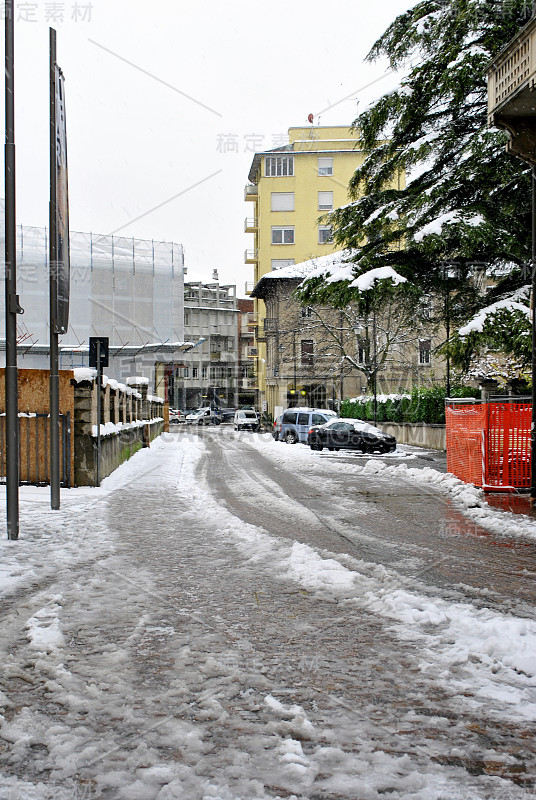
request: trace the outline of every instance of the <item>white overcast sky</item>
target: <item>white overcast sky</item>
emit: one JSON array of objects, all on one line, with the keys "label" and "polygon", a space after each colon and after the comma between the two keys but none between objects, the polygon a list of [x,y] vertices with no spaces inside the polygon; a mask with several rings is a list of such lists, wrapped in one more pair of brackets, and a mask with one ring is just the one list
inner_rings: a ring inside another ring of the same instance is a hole
[{"label": "white overcast sky", "polygon": [[309,112],[315,114],[315,124],[349,125],[355,119],[358,99],[361,109],[396,83],[394,75],[385,75],[385,64],[364,64],[369,48],[395,17],[413,4],[412,0],[334,0],[329,4],[315,0],[199,2],[168,0],[91,0],[58,0],[16,0],[15,63],[16,97],[17,222],[44,227],[48,221],[48,27],[53,24],[58,34],[58,62],[65,73],[68,135],[70,211],[71,229],[180,242],[184,245],[187,267],[208,277],[216,266],[222,281],[237,284],[239,296],[244,294],[244,282],[252,279],[251,267],[244,264],[244,250],[252,245],[252,236],[243,233],[243,221],[253,210],[242,198],[254,149],[262,150],[283,144],[288,127],[306,124]]}]

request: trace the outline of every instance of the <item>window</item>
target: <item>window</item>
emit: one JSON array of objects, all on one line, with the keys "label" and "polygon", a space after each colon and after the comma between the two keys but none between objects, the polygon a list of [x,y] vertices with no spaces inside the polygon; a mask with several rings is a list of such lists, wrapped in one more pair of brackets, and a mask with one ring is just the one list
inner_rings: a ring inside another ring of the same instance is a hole
[{"label": "window", "polygon": [[313,340],[302,340],[300,344],[301,344],[301,364],[305,366],[311,366],[313,363]]},{"label": "window", "polygon": [[367,354],[366,349],[364,345],[360,343],[358,346],[357,353],[357,359],[359,364],[366,364],[367,358]]},{"label": "window", "polygon": [[187,366],[186,365],[183,369],[183,377],[185,378],[189,378],[189,367]]},{"label": "window", "polygon": [[333,175],[333,157],[318,157],[318,176],[329,176]]},{"label": "window", "polygon": [[271,259],[271,267],[272,271],[286,267],[295,264],[295,259]]},{"label": "window", "polygon": [[211,380],[214,380],[216,377],[216,371],[215,367],[211,367],[210,370],[210,376]]},{"label": "window", "polygon": [[282,193],[276,192],[271,192],[271,212],[288,211],[295,211],[295,197],[294,192],[286,192]]},{"label": "window", "polygon": [[333,242],[332,234],[332,230],[331,226],[319,226],[318,231],[318,240],[319,244],[325,244]]},{"label": "window", "polygon": [[303,413],[303,412],[298,414],[297,423],[299,425],[309,426],[309,413]]},{"label": "window", "polygon": [[430,320],[432,315],[432,299],[428,296],[426,296],[421,299],[420,307],[421,317],[426,320]]},{"label": "window", "polygon": [[424,365],[429,365],[431,362],[431,340],[419,340],[419,364]]},{"label": "window", "polygon": [[272,234],[271,237],[271,241],[272,245],[290,244],[294,244],[294,226],[272,226],[271,230]]},{"label": "window", "polygon": [[192,378],[194,379],[198,379],[198,367],[193,367],[192,370]]},{"label": "window", "polygon": [[185,326],[189,326],[190,322],[190,317],[189,313],[185,311],[184,316],[184,324]]},{"label": "window", "polygon": [[283,414],[282,421],[281,419],[282,424],[295,424],[296,422],[297,414],[294,412],[287,412]]},{"label": "window", "polygon": [[293,156],[267,156],[265,159],[265,173],[266,177],[294,176],[294,160]]},{"label": "window", "polygon": [[318,210],[333,210],[333,191],[318,191]]},{"label": "window", "polygon": [[207,366],[203,366],[202,369],[202,379],[206,379],[207,377]]},{"label": "window", "polygon": [[301,307],[300,311],[301,313],[301,317],[304,318],[310,318],[312,315],[312,308],[308,306],[309,307]]}]

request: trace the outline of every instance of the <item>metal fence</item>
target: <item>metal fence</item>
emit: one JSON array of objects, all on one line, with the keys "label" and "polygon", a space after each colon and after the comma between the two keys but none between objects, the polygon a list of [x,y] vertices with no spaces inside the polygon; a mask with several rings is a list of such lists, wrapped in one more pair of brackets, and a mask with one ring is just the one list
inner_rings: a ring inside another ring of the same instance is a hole
[{"label": "metal fence", "polygon": [[[47,413],[30,413],[19,413],[19,464],[20,484],[45,485],[50,484],[50,419]],[[70,413],[60,415],[60,465],[61,471],[60,478],[62,486],[67,488],[71,486],[71,427]],[[6,484],[6,419],[5,414],[0,417],[0,484]]]}]

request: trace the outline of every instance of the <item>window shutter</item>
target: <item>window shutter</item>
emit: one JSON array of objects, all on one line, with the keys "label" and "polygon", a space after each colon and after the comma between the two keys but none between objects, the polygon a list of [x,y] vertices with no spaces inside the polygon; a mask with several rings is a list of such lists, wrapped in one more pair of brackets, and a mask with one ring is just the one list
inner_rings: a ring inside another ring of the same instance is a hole
[{"label": "window shutter", "polygon": [[318,175],[333,175],[333,157],[318,157]]},{"label": "window shutter", "polygon": [[333,191],[318,191],[318,206],[319,210],[329,210],[333,209]]},{"label": "window shutter", "polygon": [[271,212],[284,211],[295,211],[295,199],[294,192],[284,192],[286,193],[271,192]]}]

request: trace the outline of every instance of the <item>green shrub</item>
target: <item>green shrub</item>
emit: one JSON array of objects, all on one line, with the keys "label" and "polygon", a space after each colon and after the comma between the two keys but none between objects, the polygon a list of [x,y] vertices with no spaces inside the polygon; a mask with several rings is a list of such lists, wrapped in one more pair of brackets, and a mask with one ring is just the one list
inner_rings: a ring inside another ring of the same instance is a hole
[{"label": "green shrub", "polygon": [[[386,422],[390,421],[400,423],[407,422],[414,423],[423,422],[429,424],[445,424],[445,402],[446,392],[445,387],[438,385],[432,386],[422,386],[413,388],[410,395],[406,394],[379,395],[377,401],[377,422]],[[374,421],[374,399],[372,395],[365,395],[361,397],[343,401],[341,408],[341,416],[362,419],[366,421]],[[451,397],[480,397],[480,391],[469,387],[455,386],[451,388]]]}]

